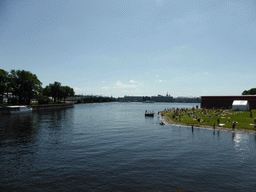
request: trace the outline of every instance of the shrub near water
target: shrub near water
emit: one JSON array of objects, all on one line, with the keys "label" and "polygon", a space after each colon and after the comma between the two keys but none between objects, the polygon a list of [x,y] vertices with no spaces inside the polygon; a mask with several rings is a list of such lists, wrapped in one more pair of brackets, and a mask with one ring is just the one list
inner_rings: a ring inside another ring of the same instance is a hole
[{"label": "shrub near water", "polygon": [[[172,110],[164,113],[169,117],[169,118],[175,122],[184,124],[188,125],[192,125],[193,124],[197,126],[204,125],[213,126],[214,123],[217,128],[218,126],[217,120],[219,117],[219,124],[224,124],[223,127],[232,128],[232,124],[235,120],[236,124],[236,128],[239,129],[254,129],[254,118],[256,118],[256,110],[252,110],[252,117],[250,117],[250,111],[240,111],[224,110],[216,109],[218,110],[210,109],[190,109],[186,110]],[[173,114],[175,114],[175,118],[173,118]],[[200,117],[200,121],[199,123],[199,119]],[[194,116],[193,114],[194,111]]]}]

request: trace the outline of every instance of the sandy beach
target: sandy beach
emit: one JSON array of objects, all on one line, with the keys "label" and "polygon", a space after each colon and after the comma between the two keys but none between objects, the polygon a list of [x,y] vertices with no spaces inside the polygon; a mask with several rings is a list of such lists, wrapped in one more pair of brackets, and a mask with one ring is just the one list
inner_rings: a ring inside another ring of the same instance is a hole
[{"label": "sandy beach", "polygon": [[[190,127],[192,127],[185,124],[175,122],[171,120],[168,116],[163,114],[160,111],[159,116],[159,117],[165,124],[179,126]],[[235,129],[234,131],[230,128],[216,126],[215,129],[216,130],[229,131],[234,132],[247,133],[252,134],[256,134],[256,131],[252,130],[244,129]],[[207,129],[213,130],[213,127],[211,126],[204,125],[200,125],[194,124],[194,128]]]}]

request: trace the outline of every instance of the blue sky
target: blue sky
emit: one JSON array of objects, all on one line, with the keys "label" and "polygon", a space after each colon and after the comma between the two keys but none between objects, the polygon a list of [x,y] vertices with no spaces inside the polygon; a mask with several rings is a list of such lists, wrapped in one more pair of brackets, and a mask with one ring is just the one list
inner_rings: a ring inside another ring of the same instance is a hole
[{"label": "blue sky", "polygon": [[24,0],[10,1],[0,0],[0,68],[7,71],[22,69],[29,71],[36,75],[43,84],[43,87],[56,81],[75,89],[76,94],[89,94],[118,97],[126,95],[151,96],[168,93],[173,96],[237,95],[241,95],[243,91],[256,87],[256,0],[129,0],[54,0],[50,1]]}]

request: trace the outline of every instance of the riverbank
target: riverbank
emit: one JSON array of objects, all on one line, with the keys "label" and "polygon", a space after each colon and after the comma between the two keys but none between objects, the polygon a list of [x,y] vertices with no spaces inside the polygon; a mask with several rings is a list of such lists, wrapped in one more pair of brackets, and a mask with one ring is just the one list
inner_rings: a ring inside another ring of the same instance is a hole
[{"label": "riverbank", "polygon": [[[74,107],[74,103],[63,103],[59,104],[48,104],[32,105],[28,105],[28,107],[30,107],[34,110],[32,111],[46,110],[61,109],[68,108],[72,108]],[[0,107],[0,115],[2,112],[2,108],[4,107]]]},{"label": "riverbank", "polygon": [[29,105],[29,107],[32,107],[33,111],[35,111],[47,109],[59,109],[68,108],[72,108],[74,107],[74,103],[63,103],[59,104],[49,104],[33,105]]},{"label": "riverbank", "polygon": [[[192,124],[194,128],[208,129],[213,130],[213,125],[209,124],[210,125],[203,124],[199,124],[195,122],[198,122],[194,120],[196,119],[192,119],[195,121],[194,123],[189,123],[185,121],[181,118],[180,121],[176,119],[173,120],[169,117],[171,116],[173,111],[167,111],[169,112],[163,111],[158,113],[160,118],[165,124],[177,126],[192,127]],[[215,128],[215,130],[219,130],[226,131],[245,133],[254,134],[256,133],[255,129],[234,128],[236,129],[232,130],[232,128],[223,126],[223,124],[221,124],[221,126],[216,125]]]}]

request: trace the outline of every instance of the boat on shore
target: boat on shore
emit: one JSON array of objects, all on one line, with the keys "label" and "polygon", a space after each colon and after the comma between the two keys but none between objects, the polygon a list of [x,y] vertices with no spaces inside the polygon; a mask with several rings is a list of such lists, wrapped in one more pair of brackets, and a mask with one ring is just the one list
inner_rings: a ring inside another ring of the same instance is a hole
[{"label": "boat on shore", "polygon": [[7,106],[3,108],[3,113],[6,114],[14,114],[27,113],[32,112],[32,108],[27,106]]},{"label": "boat on shore", "polygon": [[146,109],[145,114],[145,116],[149,116],[153,117],[154,116],[154,112],[152,111],[147,111]]}]

